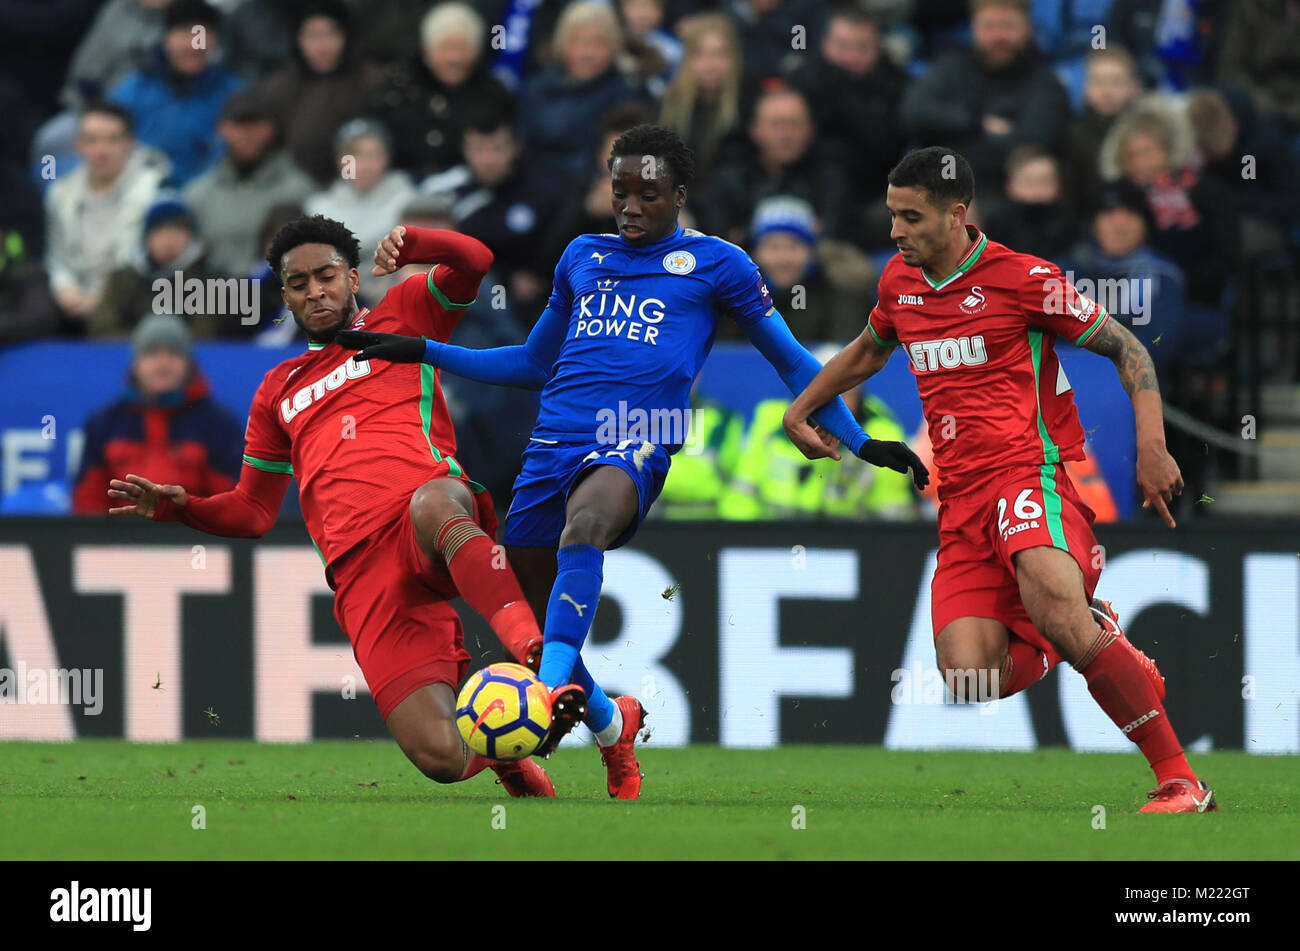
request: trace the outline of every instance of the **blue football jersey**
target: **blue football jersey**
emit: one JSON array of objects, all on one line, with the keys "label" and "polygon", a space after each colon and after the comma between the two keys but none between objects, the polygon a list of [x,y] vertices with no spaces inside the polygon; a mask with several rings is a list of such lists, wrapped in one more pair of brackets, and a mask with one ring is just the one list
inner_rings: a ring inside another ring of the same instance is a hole
[{"label": "blue football jersey", "polygon": [[616,234],[584,235],[571,241],[558,263],[548,307],[557,315],[567,315],[568,327],[551,378],[542,391],[534,436],[541,439],[582,442],[618,437],[645,438],[638,421],[671,411],[683,415],[688,408],[692,384],[713,344],[717,322],[726,318],[745,328],[774,312],[773,302],[760,271],[744,250],[722,239],[679,227],[672,235],[644,247],[633,247]]}]

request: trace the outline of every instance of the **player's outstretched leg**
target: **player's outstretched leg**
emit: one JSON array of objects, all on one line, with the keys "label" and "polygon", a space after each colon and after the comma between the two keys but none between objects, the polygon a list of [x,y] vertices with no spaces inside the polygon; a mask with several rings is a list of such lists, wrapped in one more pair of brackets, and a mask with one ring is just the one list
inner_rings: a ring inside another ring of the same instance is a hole
[{"label": "player's outstretched leg", "polygon": [[385,723],[409,760],[428,778],[443,784],[461,782],[490,767],[497,775],[499,782],[512,797],[555,797],[554,786],[542,767],[531,759],[509,763],[490,760],[469,750],[461,738],[455,722],[455,696],[450,684],[438,683],[419,688],[394,707]]},{"label": "player's outstretched leg", "polygon": [[1025,608],[1038,631],[1084,676],[1090,693],[1115,724],[1138,746],[1156,774],[1157,789],[1148,796],[1152,800],[1141,812],[1203,812],[1217,809],[1213,792],[1198,779],[1188,763],[1151,677],[1127,639],[1099,626],[1083,589],[1081,569],[1068,553],[1055,548],[1035,547],[1016,552],[1017,579]]},{"label": "player's outstretched leg", "polygon": [[412,494],[410,511],[417,542],[429,558],[444,562],[463,599],[487,621],[512,657],[535,671],[540,662],[542,639],[536,619],[504,554],[478,523],[476,500],[464,482],[453,478],[439,478],[427,482]]}]

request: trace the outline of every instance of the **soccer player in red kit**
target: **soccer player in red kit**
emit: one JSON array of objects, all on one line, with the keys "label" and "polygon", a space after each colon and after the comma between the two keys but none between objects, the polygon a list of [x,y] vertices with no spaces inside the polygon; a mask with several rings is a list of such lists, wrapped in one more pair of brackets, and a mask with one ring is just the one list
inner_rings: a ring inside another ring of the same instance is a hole
[{"label": "soccer player in red kit", "polygon": [[460,782],[490,766],[513,796],[554,796],[554,787],[535,762],[496,763],[468,751],[455,725],[455,686],[464,678],[469,661],[460,620],[448,601],[459,595],[487,619],[510,653],[521,658],[540,651],[541,632],[514,575],[495,550],[496,515],[489,494],[469,478],[455,459],[455,433],[434,367],[357,360],[333,340],[341,329],[362,327],[412,333],[445,342],[477,292],[493,256],[481,242],[455,232],[397,226],[388,238],[401,248],[397,258],[377,253],[374,274],[390,273],[408,262],[434,265],[391,289],[374,309],[357,309],[359,246],[344,224],[318,215],[289,222],[272,240],[266,259],[282,280],[284,301],[309,341],[308,350],[267,372],[251,403],[240,482],[234,490],[206,498],[132,474],[110,482],[115,514],[181,522],[206,532],[231,537],[259,537],[272,527],[291,478],[297,476],[304,519],[335,595],[335,617],[347,636],[381,715],[404,753],[426,776],[440,783]]},{"label": "soccer player in red kit", "polygon": [[1061,463],[1083,459],[1084,435],[1064,372],[1054,350],[1058,337],[1112,359],[1134,406],[1137,436],[1137,479],[1147,501],[1173,527],[1167,504],[1184,486],[1178,467],[1165,448],[1161,401],[1152,361],[1143,346],[1103,308],[1074,289],[1053,264],[992,242],[965,221],[975,187],[967,160],[947,148],[931,147],[908,154],[889,174],[887,198],[898,254],[886,265],[879,282],[879,300],[859,338],[830,360],[787,411],[784,425],[791,440],[812,458],[836,454],[808,423],[811,412],[878,372],[900,345],[917,382],[940,476],[939,551],[932,587],[932,618],[939,668],[960,699],[973,681],[996,684],[995,697],[1007,697],[1034,683],[1063,658],[1082,674],[1094,699],[1151,763],[1158,784],[1143,812],[1201,812],[1217,809],[1213,793],[1189,766],[1162,704],[1165,682],[1153,662],[1129,643],[1108,603],[1092,599],[1099,575],[1091,510],[1081,501]]}]

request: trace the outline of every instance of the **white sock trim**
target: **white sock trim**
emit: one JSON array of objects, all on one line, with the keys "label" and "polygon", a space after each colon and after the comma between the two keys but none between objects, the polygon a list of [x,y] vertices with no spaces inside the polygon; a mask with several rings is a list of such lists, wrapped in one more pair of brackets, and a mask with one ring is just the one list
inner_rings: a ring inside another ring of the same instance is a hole
[{"label": "white sock trim", "polygon": [[595,734],[597,742],[600,746],[612,746],[620,739],[624,723],[620,707],[614,702],[614,715],[607,727]]}]

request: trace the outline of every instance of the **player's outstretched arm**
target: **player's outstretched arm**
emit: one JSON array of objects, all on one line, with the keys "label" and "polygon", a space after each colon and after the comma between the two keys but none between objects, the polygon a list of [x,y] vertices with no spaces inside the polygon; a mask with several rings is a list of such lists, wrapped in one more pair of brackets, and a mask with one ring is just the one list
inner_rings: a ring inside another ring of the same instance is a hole
[{"label": "player's outstretched arm", "polygon": [[1086,348],[1110,359],[1115,363],[1121,382],[1133,402],[1136,427],[1137,453],[1137,479],[1145,500],[1142,507],[1154,507],[1169,527],[1175,527],[1175,522],[1167,507],[1174,495],[1181,494],[1184,484],[1178,465],[1166,449],[1162,404],[1155,367],[1148,352],[1127,328],[1113,319],[1108,319],[1086,343]]},{"label": "player's outstretched arm", "polygon": [[539,319],[524,345],[478,350],[460,347],[424,338],[364,331],[340,331],[335,338],[342,347],[358,350],[357,360],[383,359],[398,362],[424,362],[460,376],[486,383],[540,389],[549,381],[565,335],[566,320],[548,307]]},{"label": "player's outstretched arm", "polygon": [[182,486],[157,484],[142,476],[129,474],[122,480],[110,480],[109,497],[123,504],[110,508],[110,515],[133,515],[158,521],[179,521],[210,534],[228,537],[260,538],[273,526],[291,477],[288,473],[269,472],[245,463],[236,489],[208,497],[190,496]]},{"label": "player's outstretched arm", "polygon": [[[868,330],[864,330],[860,336],[837,354],[807,383],[784,415],[783,424],[787,436],[809,459],[827,455],[839,456],[825,451],[826,441],[819,430],[809,420],[819,409],[834,401],[844,407],[841,394],[857,386],[879,371],[886,363],[893,349],[877,343]],[[920,490],[929,483],[929,471],[904,442],[871,439],[868,435],[854,450],[857,456],[874,465],[886,467],[898,472],[911,472],[914,483]]]}]

